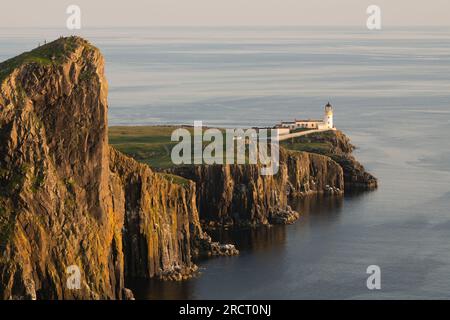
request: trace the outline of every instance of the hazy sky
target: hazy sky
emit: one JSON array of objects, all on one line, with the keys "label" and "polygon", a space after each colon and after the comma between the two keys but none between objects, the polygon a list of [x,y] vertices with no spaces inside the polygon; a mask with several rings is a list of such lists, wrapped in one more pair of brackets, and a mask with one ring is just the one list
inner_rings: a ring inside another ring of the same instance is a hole
[{"label": "hazy sky", "polygon": [[382,10],[383,26],[390,26],[406,25],[410,26],[421,25],[450,25],[450,0],[290,0],[128,0],[124,1],[106,0],[41,0],[37,1],[27,0],[14,0],[10,1],[2,1],[0,8],[0,27],[42,27],[49,26],[53,27],[64,26],[67,17],[65,11],[66,7],[71,4],[78,4],[82,10],[82,26],[156,26],[163,25],[186,26],[207,25],[211,26],[220,25],[228,26],[233,25],[239,26],[248,25],[349,25],[364,26],[367,18],[366,9],[371,4],[379,5]]}]

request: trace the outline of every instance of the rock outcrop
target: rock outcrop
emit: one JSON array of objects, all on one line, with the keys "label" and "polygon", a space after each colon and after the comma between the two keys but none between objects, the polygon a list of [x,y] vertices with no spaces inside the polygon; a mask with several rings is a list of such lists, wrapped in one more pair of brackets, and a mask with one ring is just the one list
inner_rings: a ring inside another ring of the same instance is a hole
[{"label": "rock outcrop", "polygon": [[189,276],[196,268],[192,261],[191,244],[191,237],[201,234],[195,203],[195,188],[190,182],[186,181],[187,186],[170,182],[164,175],[154,173],[147,165],[141,164],[111,148],[110,153],[111,185],[114,208],[126,213],[123,228],[123,250],[125,258],[125,274],[130,277],[137,277],[144,278],[157,277],[164,278],[176,273],[183,277]]},{"label": "rock outcrop", "polygon": [[313,134],[296,138],[294,143],[304,143],[314,145],[319,144],[326,147],[316,148],[309,148],[308,151],[327,156],[334,160],[343,168],[345,189],[350,191],[363,190],[375,190],[378,186],[378,181],[372,174],[368,173],[365,169],[355,158],[352,154],[356,147],[351,143],[349,138],[339,130],[334,131],[330,131]]},{"label": "rock outcrop", "polygon": [[110,152],[111,185],[114,207],[125,212],[125,219],[123,231],[123,248],[125,260],[125,276],[135,278],[148,278],[157,277],[164,280],[182,280],[188,278],[197,271],[197,266],[192,262],[194,257],[203,256],[234,255],[239,253],[233,245],[221,245],[213,241],[201,228],[197,211],[195,185],[192,181],[167,174],[154,172],[147,165],[139,163],[133,159],[126,156],[111,147]]},{"label": "rock outcrop", "polygon": [[290,151],[280,148],[280,168],[278,174],[264,176],[260,174],[261,170],[261,165],[207,165],[175,167],[167,171],[191,180],[195,181],[197,190],[197,201],[200,217],[207,227],[239,225],[248,225],[253,226],[274,223],[291,223],[297,219],[299,215],[288,206],[289,197],[300,196],[315,193],[341,194],[344,189],[344,180],[342,168],[334,161],[328,157],[321,155],[303,152]]},{"label": "rock outcrop", "polygon": [[[0,70],[11,72],[2,80],[0,95],[0,161],[1,179],[0,204],[1,220],[0,293],[3,298],[36,298],[40,299],[75,298],[121,298],[124,280],[123,271],[122,230],[124,212],[114,210],[110,189],[109,152],[107,137],[107,83],[104,77],[103,59],[99,51],[79,38],[68,38],[59,40],[1,64]],[[82,279],[80,289],[70,290],[66,284],[69,265],[79,269]]]},{"label": "rock outcrop", "polygon": [[197,270],[191,258],[199,255],[236,254],[233,246],[224,249],[201,230],[195,200],[195,184],[181,178],[155,173],[146,165],[140,164],[109,147],[107,135],[107,82],[105,78],[103,57],[97,49],[81,38],[63,38],[0,64],[0,299],[132,299],[132,293],[124,287],[125,277],[159,277],[165,279],[178,280],[186,278]]},{"label": "rock outcrop", "polygon": [[341,131],[328,131],[296,138],[294,143],[307,146],[308,152],[289,150],[289,143],[284,143],[280,150],[280,170],[276,176],[261,176],[259,165],[217,165],[183,166],[166,170],[196,182],[197,190],[197,201],[200,217],[206,227],[213,228],[220,226],[242,225],[287,224],[292,223],[300,216],[288,206],[289,199],[316,193],[322,193],[332,195],[339,195],[346,191],[362,190],[372,190],[377,188],[377,179],[369,173],[365,169],[354,157],[352,153],[355,148]]}]

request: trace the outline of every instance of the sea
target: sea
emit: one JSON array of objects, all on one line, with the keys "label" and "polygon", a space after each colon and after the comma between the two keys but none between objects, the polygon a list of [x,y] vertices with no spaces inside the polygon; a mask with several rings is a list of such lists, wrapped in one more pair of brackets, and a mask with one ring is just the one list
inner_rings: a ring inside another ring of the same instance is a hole
[{"label": "sea", "polygon": [[[359,27],[148,27],[142,28],[85,28],[76,32],[49,28],[21,29],[4,28],[0,30],[0,62],[63,35],[75,34],[85,37],[104,53],[109,87],[109,125],[143,125],[192,124],[196,119],[209,126],[228,127],[267,126],[296,118],[321,118],[326,102],[333,104],[335,126],[348,135],[357,147],[354,155],[379,181],[379,190],[337,197],[311,197],[291,204],[302,213],[299,221],[294,225],[223,231],[213,234],[215,239],[236,244],[241,251],[239,256],[199,260],[201,275],[184,282],[161,282],[135,279],[127,284],[142,299],[450,299],[450,27],[400,27],[372,31]],[[370,266],[379,266],[381,288],[370,290],[367,285]]]}]

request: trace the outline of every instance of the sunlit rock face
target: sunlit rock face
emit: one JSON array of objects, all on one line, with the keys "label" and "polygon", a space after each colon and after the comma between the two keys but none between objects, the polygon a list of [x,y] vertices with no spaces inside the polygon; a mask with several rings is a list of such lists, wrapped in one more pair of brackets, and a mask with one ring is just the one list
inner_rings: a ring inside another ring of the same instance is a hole
[{"label": "sunlit rock face", "polygon": [[[342,168],[330,158],[325,156],[311,153],[291,151],[280,148],[280,165],[279,172],[275,175],[261,175],[261,165],[207,165],[178,167],[168,170],[174,173],[196,182],[197,194],[197,201],[200,217],[210,225],[248,225],[252,226],[283,222],[291,223],[298,218],[298,214],[292,211],[288,204],[290,198],[300,196],[317,193],[326,193],[341,194],[344,189],[344,178]],[[280,215],[286,217],[280,220]]]},{"label": "sunlit rock face", "polygon": [[[104,61],[100,51],[81,38],[72,37],[60,39],[0,64],[0,299],[113,299],[130,298],[130,292],[124,288],[124,276],[158,277],[178,280],[189,277],[196,269],[191,257],[211,248],[211,239],[201,231],[195,201],[195,186],[192,182],[174,183],[144,165],[122,155],[108,146],[107,129],[107,82],[104,76]],[[79,271],[79,287],[68,285],[74,267]]]}]

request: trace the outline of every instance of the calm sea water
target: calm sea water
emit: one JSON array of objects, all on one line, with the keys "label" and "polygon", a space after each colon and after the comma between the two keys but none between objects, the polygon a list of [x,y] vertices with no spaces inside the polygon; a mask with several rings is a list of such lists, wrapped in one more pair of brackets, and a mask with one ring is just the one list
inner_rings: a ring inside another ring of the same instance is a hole
[{"label": "calm sea water", "polygon": [[[150,28],[146,29],[88,29],[81,32],[104,52],[110,89],[110,125],[177,124],[203,120],[207,125],[229,126],[269,125],[296,117],[320,117],[326,102],[330,101],[335,107],[336,126],[349,135],[357,146],[356,156],[380,181],[379,191],[340,198],[312,198],[296,205],[303,214],[296,225],[216,234],[216,238],[236,243],[241,250],[240,257],[201,260],[202,276],[183,283],[138,282],[131,284],[139,298],[236,299],[254,298],[307,299],[450,298],[450,29],[387,29],[380,32],[351,28]],[[64,30],[36,29],[2,29],[0,33],[0,61],[65,33]],[[382,272],[382,290],[370,292],[366,287],[366,267],[379,264]]]}]

